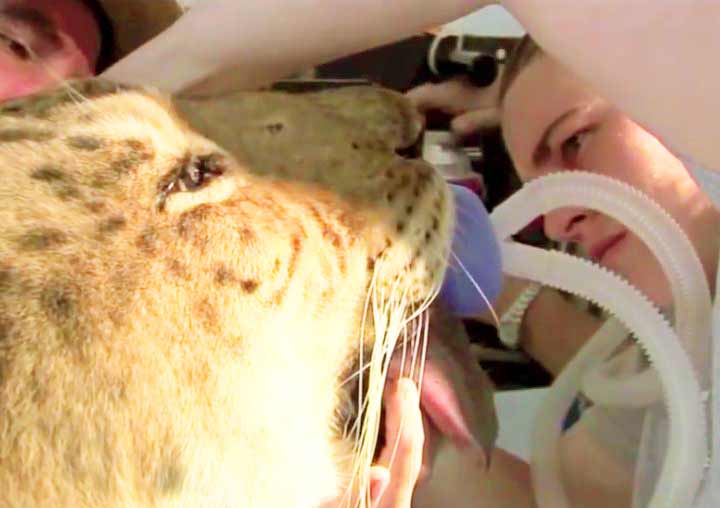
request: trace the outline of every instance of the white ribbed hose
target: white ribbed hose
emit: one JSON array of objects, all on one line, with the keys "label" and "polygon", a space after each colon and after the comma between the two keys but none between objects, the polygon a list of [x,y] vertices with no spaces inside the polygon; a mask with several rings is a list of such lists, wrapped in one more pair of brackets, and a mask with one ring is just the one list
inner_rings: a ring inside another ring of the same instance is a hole
[{"label": "white ribbed hose", "polygon": [[[657,486],[650,503],[649,508],[681,508],[690,506],[700,483],[707,455],[707,430],[698,372],[705,386],[710,313],[710,292],[702,267],[692,245],[676,223],[654,202],[633,188],[615,180],[584,172],[563,172],[536,179],[494,210],[492,217],[493,225],[502,243],[502,256],[505,273],[576,293],[604,307],[635,334],[657,371],[669,411],[670,430],[667,454]],[[587,261],[564,254],[512,243],[508,238],[538,216],[565,206],[578,206],[597,210],[623,223],[652,249],[669,280],[675,305],[677,333],[648,299],[619,277]],[[612,352],[624,338],[622,334],[599,333],[586,344],[555,381],[538,416],[533,450],[532,471],[536,495],[541,508],[564,508],[569,506],[562,485],[558,462],[558,446],[562,422],[580,387],[582,375]],[[649,369],[633,377],[613,383],[608,379],[599,395],[603,403],[619,405],[648,404],[658,399],[653,372]]]}]

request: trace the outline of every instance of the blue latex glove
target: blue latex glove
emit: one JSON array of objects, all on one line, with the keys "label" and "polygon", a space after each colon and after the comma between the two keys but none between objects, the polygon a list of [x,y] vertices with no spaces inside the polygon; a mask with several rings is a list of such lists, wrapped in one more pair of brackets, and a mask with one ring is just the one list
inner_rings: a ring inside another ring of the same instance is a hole
[{"label": "blue latex glove", "polygon": [[[463,186],[449,185],[455,197],[457,215],[452,250],[455,255],[450,257],[448,270],[441,290],[440,297],[454,314],[461,316],[469,316],[476,315],[488,309],[487,300],[491,302],[500,294],[502,283],[502,268],[498,241],[491,224],[489,215],[482,202],[473,192]],[[477,286],[473,282],[459,265],[455,256],[457,256],[474,280]],[[483,292],[485,299],[479,293],[478,288]]]}]

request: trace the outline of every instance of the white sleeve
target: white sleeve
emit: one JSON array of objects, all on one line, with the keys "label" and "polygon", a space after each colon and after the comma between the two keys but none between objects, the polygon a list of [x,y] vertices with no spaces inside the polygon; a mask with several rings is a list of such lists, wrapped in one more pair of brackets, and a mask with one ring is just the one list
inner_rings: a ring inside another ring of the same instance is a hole
[{"label": "white sleeve", "polygon": [[272,0],[254,1],[232,0],[202,0],[165,32],[108,70],[104,76],[110,79],[154,85],[172,92],[181,90],[223,69],[235,67],[232,79],[237,88],[252,88],[266,84],[302,69],[413,35],[433,26],[450,21],[490,3],[486,0]]}]

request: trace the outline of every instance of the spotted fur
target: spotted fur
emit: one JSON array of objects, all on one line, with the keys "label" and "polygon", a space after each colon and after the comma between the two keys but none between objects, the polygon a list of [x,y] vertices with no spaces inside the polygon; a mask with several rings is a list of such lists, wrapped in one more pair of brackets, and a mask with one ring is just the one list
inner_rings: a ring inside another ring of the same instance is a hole
[{"label": "spotted fur", "polygon": [[379,89],[352,90],[301,97],[269,93],[248,93],[202,102],[175,100],[149,90],[126,88],[102,81],[90,81],[4,105],[0,117],[0,329],[0,505],[12,507],[311,507],[340,494],[350,479],[354,441],[343,433],[347,389],[343,380],[357,365],[358,351],[374,344],[372,322],[385,317],[371,314],[368,327],[361,326],[371,286],[383,300],[405,296],[411,309],[430,297],[444,274],[452,225],[452,203],[444,183],[430,167],[395,155],[417,137],[417,119],[399,96]]}]

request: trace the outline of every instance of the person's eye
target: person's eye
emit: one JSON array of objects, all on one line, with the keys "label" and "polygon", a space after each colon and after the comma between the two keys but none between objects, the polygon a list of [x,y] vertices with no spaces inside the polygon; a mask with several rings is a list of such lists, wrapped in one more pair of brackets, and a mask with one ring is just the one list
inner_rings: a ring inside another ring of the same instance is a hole
[{"label": "person's eye", "polygon": [[580,130],[579,130],[563,141],[560,145],[560,154],[564,164],[570,166],[576,166],[578,162],[578,158],[582,149],[586,142],[588,137],[592,133],[592,128],[585,128]]},{"label": "person's eye", "polygon": [[5,48],[21,60],[26,61],[31,59],[31,52],[27,46],[18,40],[8,36],[5,34],[0,33],[0,46]]}]

